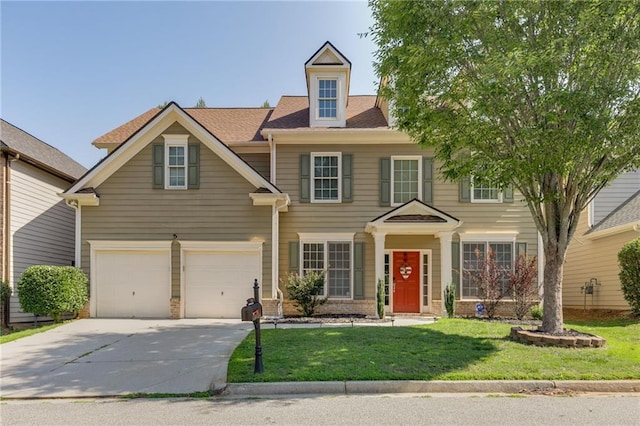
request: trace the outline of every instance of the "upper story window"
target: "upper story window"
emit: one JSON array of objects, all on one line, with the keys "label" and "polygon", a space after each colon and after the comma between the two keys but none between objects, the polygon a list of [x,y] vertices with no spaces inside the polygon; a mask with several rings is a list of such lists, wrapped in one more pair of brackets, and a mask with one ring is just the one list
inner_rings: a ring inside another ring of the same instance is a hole
[{"label": "upper story window", "polygon": [[392,205],[399,205],[407,202],[415,198],[421,198],[422,182],[421,157],[417,156],[397,156],[391,158],[391,171]]},{"label": "upper story window", "polygon": [[477,178],[472,178],[471,202],[482,203],[482,202],[491,203],[498,203],[502,202],[502,193],[499,188],[487,180],[481,180]]},{"label": "upper story window", "polygon": [[165,157],[164,161],[165,169],[165,189],[186,189],[187,185],[188,151],[188,135],[163,135],[165,142]]},{"label": "upper story window", "polygon": [[341,153],[311,153],[312,169],[312,186],[311,190],[313,202],[341,202]]},{"label": "upper story window", "polygon": [[337,116],[337,102],[338,100],[337,79],[318,79],[318,118],[326,118],[335,119]]}]

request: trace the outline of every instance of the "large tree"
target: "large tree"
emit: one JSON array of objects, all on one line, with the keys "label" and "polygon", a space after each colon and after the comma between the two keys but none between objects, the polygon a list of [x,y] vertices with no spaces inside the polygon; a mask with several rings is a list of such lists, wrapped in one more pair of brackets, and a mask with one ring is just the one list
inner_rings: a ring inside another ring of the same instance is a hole
[{"label": "large tree", "polygon": [[369,32],[378,46],[375,63],[377,71],[388,83],[381,88],[381,95],[389,100],[398,119],[397,126],[421,144],[432,146],[443,165],[441,170],[447,179],[456,180],[468,175],[503,186],[511,184],[523,194],[542,239],[545,260],[543,276],[544,330],[553,333],[562,332],[562,275],[567,247],[575,232],[581,212],[598,192],[620,173],[640,164],[640,1],[459,1],[455,0],[411,1],[369,0],[375,22]]}]

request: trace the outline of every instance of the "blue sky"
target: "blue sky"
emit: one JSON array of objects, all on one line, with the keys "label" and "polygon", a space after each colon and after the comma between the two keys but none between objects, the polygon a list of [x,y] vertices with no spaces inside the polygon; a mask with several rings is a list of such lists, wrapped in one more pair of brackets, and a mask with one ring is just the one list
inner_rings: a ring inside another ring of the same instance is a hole
[{"label": "blue sky", "polygon": [[175,101],[184,107],[192,107],[202,95],[208,107],[257,107],[267,99],[274,107],[281,95],[305,95],[304,62],[328,39],[352,62],[351,94],[375,94],[377,80],[373,68],[375,46],[371,39],[359,37],[373,22],[366,2],[236,1],[165,2],[161,1],[127,2],[22,2],[2,1],[0,5],[1,48],[0,67],[0,117],[58,148],[89,168],[106,154],[90,144],[94,139],[164,101]]}]

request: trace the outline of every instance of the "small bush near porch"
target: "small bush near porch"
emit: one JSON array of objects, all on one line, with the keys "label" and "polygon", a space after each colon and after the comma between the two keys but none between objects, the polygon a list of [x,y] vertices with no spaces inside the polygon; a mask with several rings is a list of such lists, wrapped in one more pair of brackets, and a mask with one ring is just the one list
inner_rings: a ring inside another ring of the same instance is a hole
[{"label": "small bush near porch", "polygon": [[325,381],[362,380],[491,380],[542,379],[551,380],[640,379],[639,345],[640,323],[629,320],[589,321],[566,322],[566,327],[601,336],[607,340],[606,347],[599,349],[575,349],[527,346],[509,340],[510,324],[460,319],[443,319],[434,324],[411,327],[364,327],[289,329],[262,329],[262,343],[265,374],[253,375],[254,337],[251,333],[235,351],[229,363],[228,382]]}]

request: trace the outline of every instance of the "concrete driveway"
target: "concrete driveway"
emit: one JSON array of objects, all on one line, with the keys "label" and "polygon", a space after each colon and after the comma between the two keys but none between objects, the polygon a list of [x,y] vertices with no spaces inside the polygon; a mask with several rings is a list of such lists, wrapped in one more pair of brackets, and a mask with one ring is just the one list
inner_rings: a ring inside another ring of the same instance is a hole
[{"label": "concrete driveway", "polygon": [[1,345],[0,397],[12,398],[116,396],[135,392],[150,393],[183,393],[223,389],[226,385],[226,375],[229,356],[253,327],[252,323],[243,323],[239,320],[153,320],[131,319],[83,319],[66,324],[52,330]]}]

